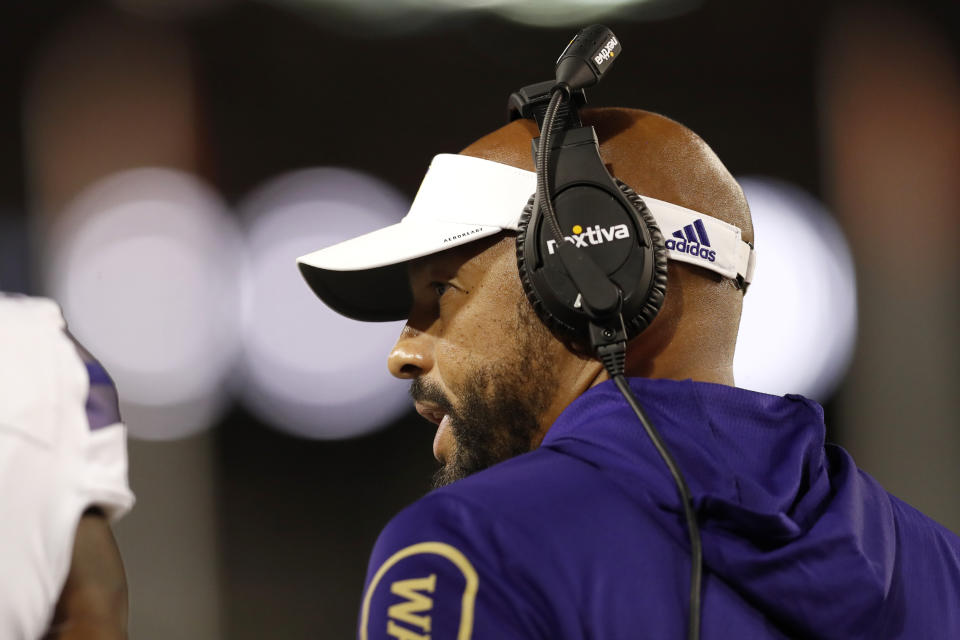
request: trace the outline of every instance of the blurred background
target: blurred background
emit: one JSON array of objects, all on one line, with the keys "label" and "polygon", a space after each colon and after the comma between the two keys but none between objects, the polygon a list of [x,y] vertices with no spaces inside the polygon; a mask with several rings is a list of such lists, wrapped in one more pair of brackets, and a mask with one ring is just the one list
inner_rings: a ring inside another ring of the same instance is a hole
[{"label": "blurred background", "polygon": [[117,381],[130,433],[130,475],[139,504],[116,528],[130,583],[132,638],[345,638],[353,636],[368,553],[388,518],[429,489],[433,428],[411,411],[406,384],[389,378],[384,359],[401,325],[352,323],[327,312],[301,281],[293,260],[303,253],[401,219],[433,154],[456,151],[505,122],[508,93],[552,76],[554,60],[579,27],[602,20],[621,38],[625,54],[614,72],[587,94],[591,104],[639,107],[669,115],[701,134],[744,186],[755,218],[760,270],[746,302],[736,364],[738,385],[772,393],[801,392],[824,403],[830,439],[840,443],[891,491],[960,532],[960,304],[960,75],[958,67],[959,4],[944,2],[804,2],[677,0],[38,0],[3,3],[0,20],[0,289],[56,297],[73,331],[104,363]]}]

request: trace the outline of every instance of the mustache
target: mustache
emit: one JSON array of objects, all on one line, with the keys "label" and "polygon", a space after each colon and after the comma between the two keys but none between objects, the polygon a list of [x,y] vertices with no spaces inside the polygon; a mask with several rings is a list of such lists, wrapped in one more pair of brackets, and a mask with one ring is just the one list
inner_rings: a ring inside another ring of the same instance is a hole
[{"label": "mustache", "polygon": [[409,393],[413,401],[430,403],[434,404],[449,414],[453,414],[453,407],[452,403],[446,396],[438,384],[421,378],[414,379],[410,386]]}]

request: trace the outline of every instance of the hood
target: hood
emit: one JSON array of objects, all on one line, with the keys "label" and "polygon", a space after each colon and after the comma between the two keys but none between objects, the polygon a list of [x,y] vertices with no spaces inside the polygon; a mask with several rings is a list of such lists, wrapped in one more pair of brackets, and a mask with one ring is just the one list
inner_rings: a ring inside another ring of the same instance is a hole
[{"label": "hood", "polygon": [[[873,480],[858,471],[849,455],[839,447],[824,446],[825,431],[821,406],[801,396],[776,397],[713,383],[630,378],[631,388],[670,449],[690,488],[701,527],[705,571],[718,576],[779,625],[815,637],[852,637],[873,625],[892,586],[895,564],[895,523],[887,493]],[[577,440],[577,457],[586,456],[628,494],[649,496],[662,509],[653,516],[682,540],[688,537],[678,494],[670,474],[634,414],[610,380],[577,397],[552,426],[541,446],[563,450],[565,442]]]}]

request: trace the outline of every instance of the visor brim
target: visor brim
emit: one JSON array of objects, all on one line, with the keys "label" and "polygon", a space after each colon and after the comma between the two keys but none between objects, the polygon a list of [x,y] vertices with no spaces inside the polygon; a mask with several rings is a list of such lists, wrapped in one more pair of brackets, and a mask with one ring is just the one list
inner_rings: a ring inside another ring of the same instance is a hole
[{"label": "visor brim", "polygon": [[361,321],[392,321],[406,319],[412,302],[406,267],[408,262],[490,236],[502,231],[501,227],[418,219],[404,221],[300,257],[297,261],[300,272],[314,293],[337,313]]}]

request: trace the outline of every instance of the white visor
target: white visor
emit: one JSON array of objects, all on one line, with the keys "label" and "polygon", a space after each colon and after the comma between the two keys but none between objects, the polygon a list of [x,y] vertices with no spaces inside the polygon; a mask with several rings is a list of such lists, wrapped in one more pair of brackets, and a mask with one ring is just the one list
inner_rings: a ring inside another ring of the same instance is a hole
[{"label": "white visor", "polygon": [[[300,271],[314,292],[331,308],[348,317],[368,321],[402,320],[407,317],[411,301],[405,266],[406,262],[505,231],[517,231],[523,210],[536,188],[536,173],[487,160],[454,154],[440,154],[434,158],[407,215],[398,223],[297,258]],[[756,253],[741,237],[741,229],[702,213],[650,197],[641,195],[666,240],[669,258],[709,269],[725,277],[748,283],[752,280]]]}]

